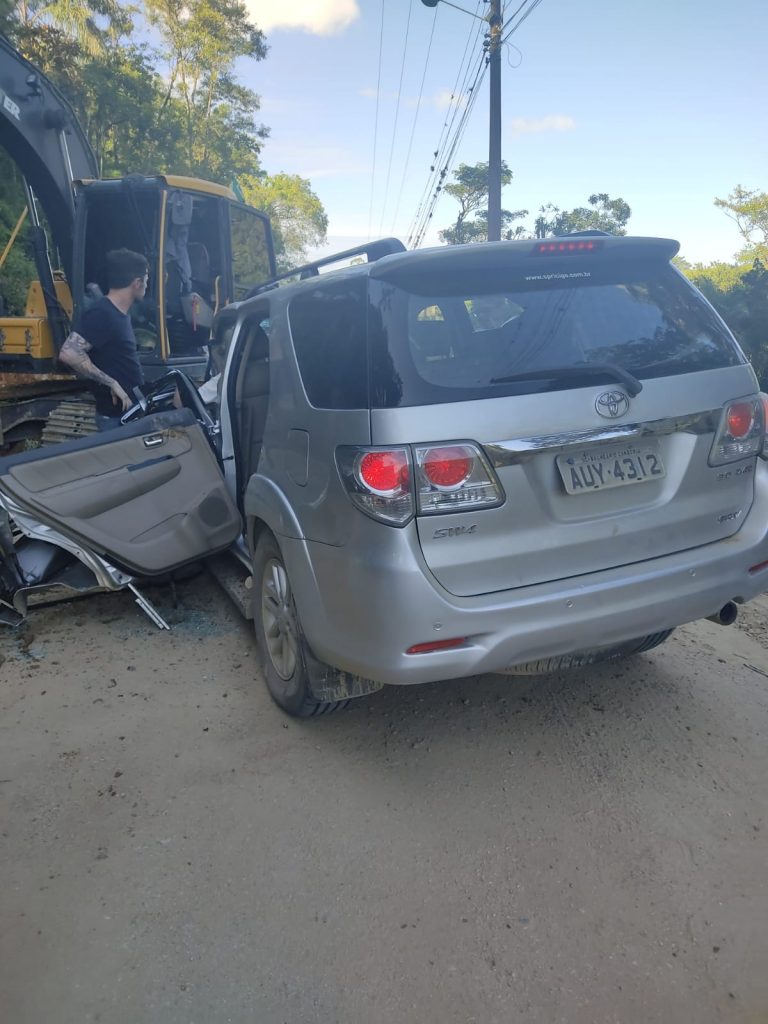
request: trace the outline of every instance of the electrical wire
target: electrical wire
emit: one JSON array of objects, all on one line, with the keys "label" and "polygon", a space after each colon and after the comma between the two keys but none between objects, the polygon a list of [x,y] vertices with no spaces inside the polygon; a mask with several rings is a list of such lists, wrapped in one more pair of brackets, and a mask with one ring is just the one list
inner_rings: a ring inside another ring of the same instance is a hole
[{"label": "electrical wire", "polygon": [[[410,245],[414,238],[423,232],[420,227],[425,216],[430,217],[427,204],[433,205],[429,197],[439,193],[448,170],[445,160],[445,154],[453,147],[452,136],[459,111],[463,111],[459,124],[464,123],[467,107],[472,99],[472,90],[478,85],[476,71],[474,85],[469,88],[468,84],[472,68],[472,45],[478,42],[484,20],[477,14],[477,20],[481,23],[469,31],[448,107],[436,149],[433,154],[433,162],[409,231],[408,244]],[[483,0],[478,0],[476,11],[480,10]]]},{"label": "electrical wire", "polygon": [[[523,52],[514,44],[507,42],[500,45],[504,45],[507,50],[507,60],[508,66],[514,70],[518,69],[521,65],[523,61]],[[510,50],[515,50],[519,56],[519,59],[516,64],[513,64],[510,58]]]},{"label": "electrical wire", "polygon": [[374,128],[373,152],[371,176],[371,188],[367,236],[367,240],[371,241],[371,229],[373,213],[374,196],[376,165],[379,110],[383,45],[385,0],[381,0],[381,18],[379,44],[378,66]]},{"label": "electrical wire", "polygon": [[426,229],[434,211],[435,206],[443,188],[443,183],[464,132],[479,92],[479,87],[487,67],[484,53],[480,58],[472,85],[468,89],[468,98],[460,120],[453,133],[452,137],[446,140],[446,146],[440,163],[435,166],[435,175],[432,181],[432,191],[418,217],[409,241],[417,247],[423,239]]},{"label": "electrical wire", "polygon": [[436,25],[438,8],[436,6],[429,38],[419,92],[413,119],[401,181],[391,225],[390,234],[394,234],[394,232],[410,161],[417,123],[422,101],[424,87]]},{"label": "electrical wire", "polygon": [[449,170],[468,123],[478,95],[480,86],[487,70],[487,62],[483,54],[472,85],[469,98],[446,153],[445,163],[440,173],[439,181],[436,185],[416,227],[412,239],[414,248],[418,248],[422,242],[437,203],[443,189],[442,183]]},{"label": "electrical wire", "polygon": [[[427,206],[424,210],[421,203],[415,219],[415,225],[409,239],[409,246],[413,241],[413,247],[418,248],[422,242],[442,189],[442,183],[435,185]],[[478,89],[487,68],[487,63],[484,58],[482,70],[473,83],[471,99],[467,105],[464,115],[457,128],[443,170],[439,172],[441,183],[447,172],[460,141],[476,99]],[[498,46],[506,44],[511,36],[536,9],[543,0],[524,0],[510,17],[512,21],[520,15],[518,19],[499,41]]]},{"label": "electrical wire", "polygon": [[[518,30],[523,23],[536,9],[542,2],[542,0],[531,0],[530,5],[515,24],[505,33],[500,41],[500,45],[505,44],[512,34]],[[525,5],[524,3],[513,15],[511,20],[513,20]]]},{"label": "electrical wire", "polygon": [[[427,179],[412,224],[411,235],[422,209],[437,181],[440,171],[440,166],[443,152],[453,124],[464,91],[471,62],[471,47],[473,40],[473,29],[470,28],[453,88],[450,95],[450,102],[446,111],[438,142],[433,154],[433,159]],[[479,11],[483,0],[478,0],[477,11]],[[479,31],[475,25],[474,32],[476,38]],[[462,89],[458,88],[463,75]],[[468,66],[464,68],[465,60]]]},{"label": "electrical wire", "polygon": [[[417,248],[421,245],[432,218],[438,201],[442,193],[443,187],[442,182],[451,165],[472,111],[477,93],[473,93],[472,98],[466,109],[466,116],[460,124],[448,153],[446,162],[440,183],[435,189],[413,242],[413,247]],[[484,76],[484,70],[478,81],[478,87]]]},{"label": "electrical wire", "polygon": [[395,100],[395,113],[386,179],[379,230],[379,236],[382,233],[386,210],[396,138],[402,92],[403,81],[407,52],[413,0],[409,0],[409,5],[406,25],[402,59],[397,94]]}]

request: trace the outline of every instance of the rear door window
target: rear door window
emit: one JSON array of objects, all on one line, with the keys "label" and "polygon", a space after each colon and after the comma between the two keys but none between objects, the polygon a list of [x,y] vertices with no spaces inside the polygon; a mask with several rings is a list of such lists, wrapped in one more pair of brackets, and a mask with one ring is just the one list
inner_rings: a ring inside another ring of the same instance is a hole
[{"label": "rear door window", "polygon": [[315,288],[304,291],[291,300],[288,312],[291,334],[304,387],[311,404],[318,408],[341,409],[367,409],[366,282],[362,277],[357,280],[318,284]]},{"label": "rear door window", "polygon": [[[420,292],[417,279],[410,288],[379,282],[372,282],[381,330],[372,332],[373,360],[373,390],[378,404],[430,404],[585,386],[585,377],[547,377],[545,371],[610,363],[644,379],[737,365],[744,359],[722,322],[694,288],[667,264],[622,264],[560,274],[521,275],[514,281],[488,275],[485,280],[469,280],[466,275],[446,276],[438,292]],[[516,382],[509,377],[541,370],[542,378]],[[398,390],[383,385],[394,374]]]}]

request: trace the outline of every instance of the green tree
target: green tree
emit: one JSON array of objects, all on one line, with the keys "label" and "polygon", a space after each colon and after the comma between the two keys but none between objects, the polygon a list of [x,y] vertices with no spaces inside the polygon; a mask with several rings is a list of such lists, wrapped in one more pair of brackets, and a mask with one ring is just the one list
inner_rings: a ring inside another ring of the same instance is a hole
[{"label": "green tree", "polygon": [[[24,311],[28,283],[36,277],[33,260],[27,246],[27,234],[25,224],[20,231],[6,261],[0,270],[0,305],[13,315],[21,315]],[[26,207],[26,199],[21,176],[5,151],[0,147],[0,256],[4,252],[20,216]]]},{"label": "green tree", "polygon": [[75,41],[83,52],[93,56],[102,51],[106,39],[124,35],[131,27],[130,9],[120,5],[119,0],[16,0],[13,7],[19,37],[25,44],[22,49],[26,56],[31,56],[27,49],[34,51],[36,34],[52,28]]},{"label": "green tree", "polygon": [[240,58],[263,59],[267,52],[264,36],[249,19],[246,5],[238,0],[148,0],[146,10],[149,21],[158,31],[162,41],[162,56],[166,66],[167,87],[159,112],[160,119],[181,116],[184,132],[186,173],[220,179],[255,170],[262,140],[268,135],[267,129],[255,121],[260,104],[257,94],[237,83],[234,73],[235,63]]},{"label": "green tree", "polygon": [[751,361],[763,389],[768,391],[768,271],[762,261],[756,258],[751,266],[740,266],[719,262],[706,266],[699,264],[683,268],[686,274],[712,303],[734,333]]},{"label": "green tree", "polygon": [[736,223],[745,244],[744,248],[737,254],[737,260],[742,263],[750,263],[755,259],[760,259],[763,265],[768,265],[768,193],[745,189],[738,184],[726,199],[715,198],[714,203],[726,213]]},{"label": "green tree", "polygon": [[[236,80],[238,59],[263,60],[267,51],[263,33],[251,22],[243,0],[151,0],[141,9],[128,0],[0,0],[0,23],[18,48],[53,81],[69,100],[94,149],[102,177],[122,176],[132,172],[189,174],[228,185],[236,178],[244,184],[248,200],[272,215],[279,257],[284,266],[303,260],[307,249],[324,241],[327,228],[326,213],[307,180],[291,175],[264,176],[259,167],[259,153],[268,132],[258,121],[259,97]],[[23,191],[10,159],[0,160],[0,253],[23,206]],[[3,271],[3,293],[17,311],[22,307],[28,279],[35,276],[21,235]],[[151,24],[159,41],[156,47],[131,43],[132,18],[144,27]]]},{"label": "green tree", "polygon": [[631,215],[631,209],[624,199],[618,198],[612,200],[607,193],[591,194],[588,199],[589,207],[578,207],[566,212],[551,203],[542,206],[534,226],[534,233],[537,238],[543,238],[549,235],[561,235],[579,231],[592,230],[600,230],[617,235],[625,235],[627,223]]},{"label": "green tree", "polygon": [[307,261],[309,249],[323,244],[326,239],[328,220],[321,202],[312,189],[309,181],[297,175],[279,173],[273,176],[263,175],[248,175],[239,180],[246,202],[266,213],[271,221],[279,270],[286,270]]},{"label": "green tree", "polygon": [[[440,239],[447,244],[459,244],[471,242],[485,241],[488,237],[488,163],[481,162],[474,165],[460,164],[458,169],[453,173],[454,181],[444,187],[444,191],[455,199],[459,205],[459,214],[454,225],[439,232]],[[511,229],[512,222],[527,215],[527,210],[514,211],[502,210],[502,236],[506,238],[516,237],[518,229]],[[507,164],[502,162],[501,180],[503,185],[510,184],[513,175]]]}]

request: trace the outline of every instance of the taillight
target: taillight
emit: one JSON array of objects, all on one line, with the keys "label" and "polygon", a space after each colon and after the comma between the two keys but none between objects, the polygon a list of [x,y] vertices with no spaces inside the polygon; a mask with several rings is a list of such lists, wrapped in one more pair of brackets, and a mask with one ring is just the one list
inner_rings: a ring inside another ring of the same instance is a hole
[{"label": "taillight", "polygon": [[410,473],[408,455],[403,449],[393,451],[370,451],[363,455],[359,462],[358,470],[361,481],[370,491],[378,495],[388,497],[395,496],[404,488],[410,488]]},{"label": "taillight", "polygon": [[341,478],[353,503],[365,513],[382,522],[399,527],[405,526],[414,515],[414,501],[411,478],[409,449],[404,447],[384,449],[352,447],[337,448],[336,456]]},{"label": "taillight", "polygon": [[[505,496],[497,477],[480,447],[472,442],[455,442],[392,448],[372,448],[340,446],[335,453],[342,481],[353,503],[368,515],[382,522],[399,527],[405,526],[417,512],[425,515],[467,511],[498,506],[503,503]],[[415,462],[415,473],[412,472],[412,458]]]},{"label": "taillight", "polygon": [[727,433],[735,440],[742,440],[748,437],[755,423],[756,409],[753,402],[738,402],[728,407],[726,418]]},{"label": "taillight", "polygon": [[472,472],[474,460],[472,452],[462,446],[449,446],[429,449],[423,454],[422,467],[425,476],[431,485],[439,489],[452,490],[459,487],[465,483]]},{"label": "taillight", "polygon": [[760,393],[759,397],[761,402],[763,414],[763,422],[764,436],[761,454],[764,459],[768,459],[768,395],[764,393]]},{"label": "taillight", "polygon": [[760,454],[765,455],[766,446],[765,427],[765,398],[761,395],[756,398],[744,399],[730,403],[724,408],[720,424],[709,457],[709,464],[713,467]]},{"label": "taillight", "polygon": [[419,514],[436,514],[493,507],[503,503],[504,495],[496,476],[479,446],[471,443],[452,443],[415,446],[417,510]]}]

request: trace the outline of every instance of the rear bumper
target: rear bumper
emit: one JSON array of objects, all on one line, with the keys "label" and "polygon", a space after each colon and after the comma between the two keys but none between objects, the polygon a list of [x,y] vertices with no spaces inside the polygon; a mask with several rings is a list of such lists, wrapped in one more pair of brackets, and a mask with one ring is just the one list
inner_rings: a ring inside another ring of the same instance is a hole
[{"label": "rear bumper", "polygon": [[[389,684],[419,683],[505,670],[517,664],[634,639],[714,614],[728,601],[745,602],[768,589],[768,569],[750,575],[749,568],[768,559],[768,469],[755,479],[755,501],[739,533],[725,540],[653,560],[560,581],[470,598],[456,598],[437,584],[424,563],[414,529],[395,530],[366,519],[358,524],[347,544],[339,548],[300,540],[280,539],[306,636],[317,657],[341,669]],[[467,644],[462,648],[417,655],[404,654],[413,644],[464,636]]]}]

